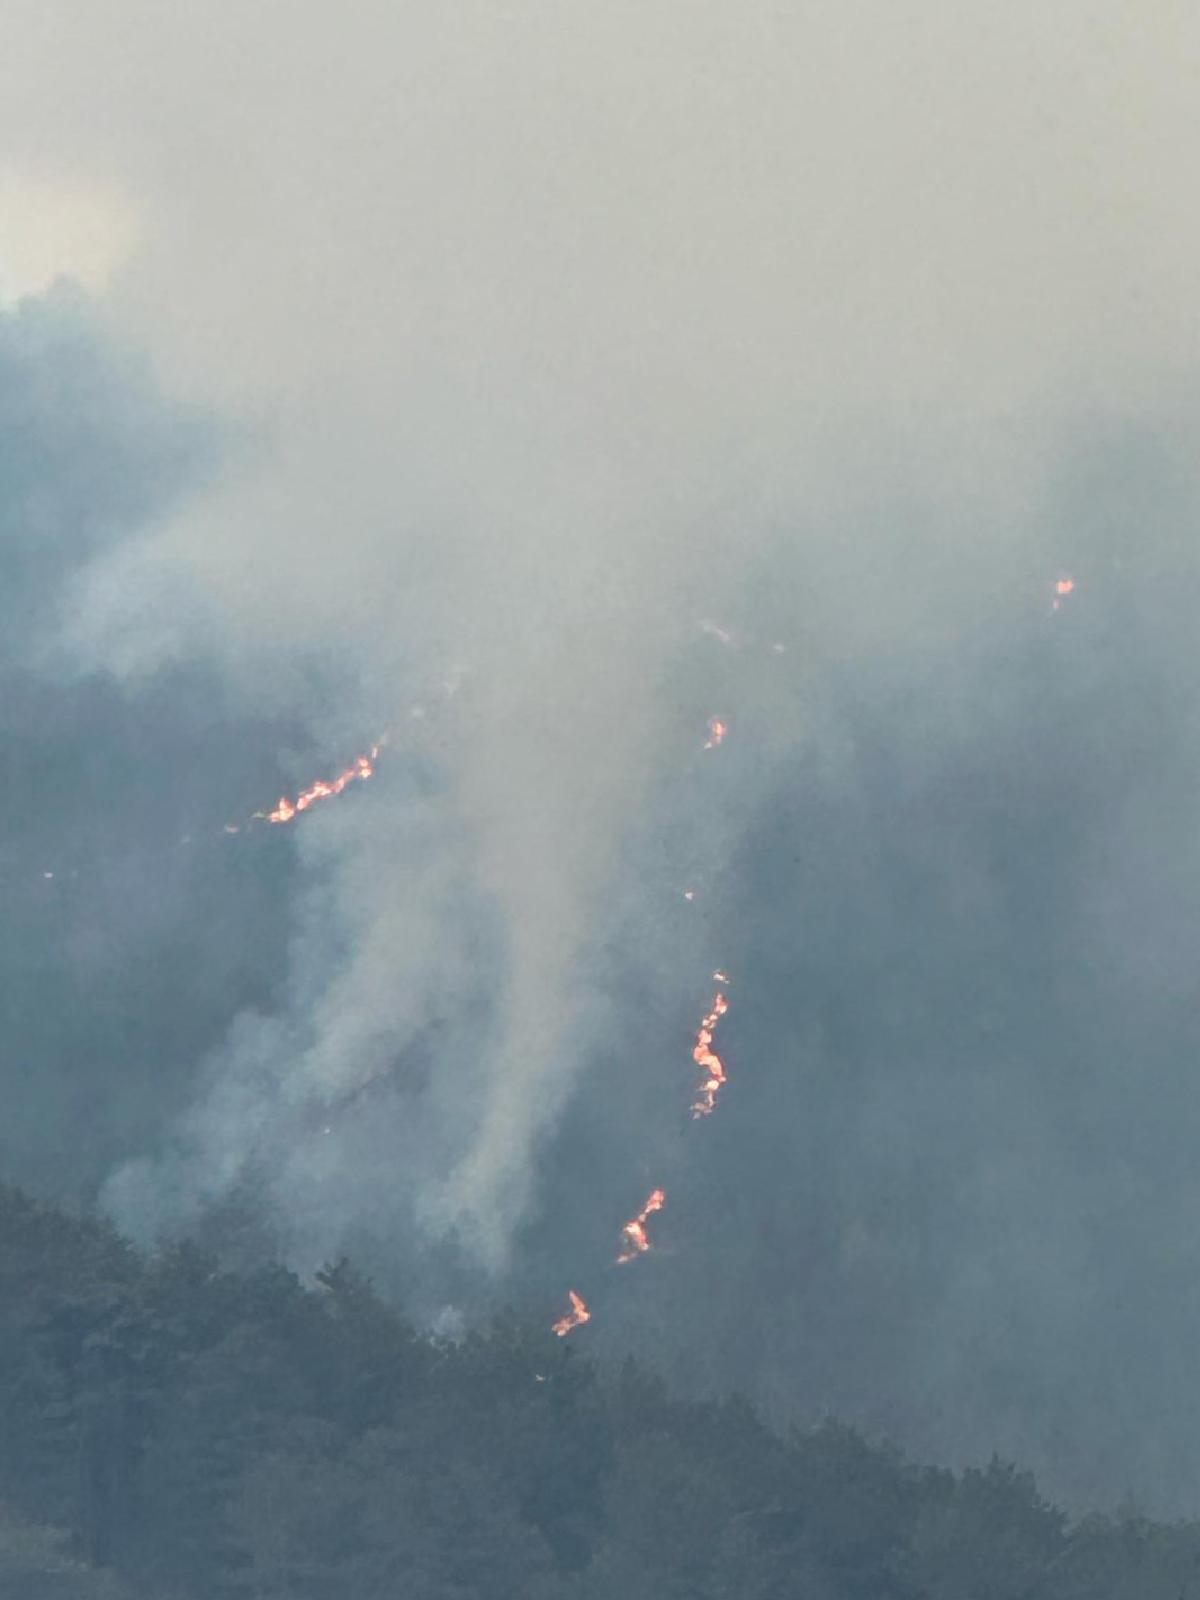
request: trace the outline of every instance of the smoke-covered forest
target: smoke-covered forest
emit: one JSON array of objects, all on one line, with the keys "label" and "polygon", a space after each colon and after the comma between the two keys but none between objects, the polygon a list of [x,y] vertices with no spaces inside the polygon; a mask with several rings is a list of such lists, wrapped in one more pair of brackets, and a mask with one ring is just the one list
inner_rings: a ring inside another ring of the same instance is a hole
[{"label": "smoke-covered forest", "polygon": [[0,1593],[21,1600],[234,1600],[392,1600],[399,1594],[434,1600],[908,1600],[1178,1600],[1200,1569],[1200,1524],[1156,1524],[1134,1509],[1069,1520],[1040,1494],[1032,1476],[1000,1460],[959,1473],[915,1464],[835,1421],[783,1431],[738,1397],[708,1403],[670,1397],[661,1379],[633,1359],[608,1367],[522,1317],[501,1317],[454,1342],[419,1336],[345,1260],[328,1265],[307,1288],[280,1266],[237,1276],[188,1243],[147,1259],[102,1225],[71,1219],[9,1189],[0,1194]]},{"label": "smoke-covered forest", "polygon": [[901,6],[890,0],[342,0],[6,0],[0,55],[0,1584],[0,1595],[269,1600],[654,1596],[654,1600],[1200,1600],[1200,987],[1200,333],[1196,161],[1200,8],[1113,0]]}]

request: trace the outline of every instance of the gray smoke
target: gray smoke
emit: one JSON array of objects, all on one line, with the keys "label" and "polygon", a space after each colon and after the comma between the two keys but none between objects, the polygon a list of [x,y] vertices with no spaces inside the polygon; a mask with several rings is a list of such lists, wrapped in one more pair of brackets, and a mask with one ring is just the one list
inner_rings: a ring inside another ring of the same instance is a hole
[{"label": "gray smoke", "polygon": [[[31,617],[21,656],[63,699],[91,690],[185,734],[170,792],[201,770],[222,821],[333,771],[386,731],[378,776],[294,824],[219,840],[170,903],[182,927],[200,927],[201,889],[235,877],[200,968],[246,975],[199,1017],[166,1022],[191,982],[182,946],[141,1002],[160,1022],[139,1076],[171,1086],[109,1152],[102,1203],[143,1239],[249,1210],[301,1265],[351,1246],[435,1313],[484,1270],[490,1292],[554,1293],[587,1262],[606,1262],[619,1223],[669,1168],[663,1256],[614,1287],[610,1325],[670,1349],[705,1382],[740,1381],[801,1412],[829,1404],[947,1455],[1007,1444],[1075,1487],[1081,1458],[1104,1462],[1089,1492],[1138,1484],[1167,1503],[1191,1461],[1186,1404],[1158,1456],[1138,1442],[1192,1340],[1194,1311],[1181,1287],[1149,1332],[1115,1303],[1153,1305],[1143,1228],[1186,1286],[1190,1175],[1174,1140],[1189,1120],[1190,744],[1194,700],[1192,292],[1200,240],[1177,188],[1194,136],[1189,17],[1070,3],[1034,20],[977,3],[911,16],[886,5],[613,4],[581,14],[547,4],[258,9],[101,0],[83,18],[19,0],[0,81],[0,133],[13,164],[121,190],[139,219],[142,244],[96,315],[112,348],[148,349],[164,391],[220,419],[224,454],[217,479],[188,463],[186,500],[112,443],[113,525],[37,578],[51,612]],[[712,1126],[685,1127],[689,1041],[716,961],[734,969],[736,1078]],[[206,693],[226,746],[192,737]],[[712,713],[732,727],[721,751],[700,749]],[[1080,587],[1055,614],[1050,589],[1068,571]],[[1134,1365],[1142,1380],[1126,1404],[1113,1376]]]}]

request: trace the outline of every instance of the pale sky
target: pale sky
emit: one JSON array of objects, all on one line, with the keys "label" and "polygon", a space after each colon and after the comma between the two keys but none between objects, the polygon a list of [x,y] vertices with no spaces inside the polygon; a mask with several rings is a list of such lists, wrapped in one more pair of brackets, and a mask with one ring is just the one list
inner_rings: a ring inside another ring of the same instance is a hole
[{"label": "pale sky", "polygon": [[601,7],[524,3],[290,5],[100,0],[89,7],[15,0],[0,81],[0,132],[11,167],[73,190],[120,189],[144,223],[142,251],[123,290],[123,311],[214,385],[266,388],[369,378],[398,404],[396,363],[431,362],[452,383],[485,364],[495,383],[619,401],[631,382],[652,411],[687,386],[699,424],[758,395],[806,408],[843,398],[856,407],[1009,403],[1032,386],[1085,383],[1100,397],[1195,348],[1189,296],[1200,262],[1200,232],[1185,186],[1196,143],[1200,20],[1190,4],[1071,0],[1046,8],[818,0],[805,5],[619,0]]},{"label": "pale sky", "polygon": [[121,193],[100,184],[63,175],[39,176],[0,168],[0,304],[11,304],[24,296],[44,292],[59,277],[70,277],[94,294],[105,294],[117,270],[129,262],[136,248],[135,209]]}]

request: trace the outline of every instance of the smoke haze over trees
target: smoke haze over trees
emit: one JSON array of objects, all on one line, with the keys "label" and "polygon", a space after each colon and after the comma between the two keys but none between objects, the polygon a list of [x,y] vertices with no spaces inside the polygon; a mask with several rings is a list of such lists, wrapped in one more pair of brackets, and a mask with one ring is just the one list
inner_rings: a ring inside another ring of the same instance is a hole
[{"label": "smoke haze over trees", "polygon": [[671,1594],[751,1600],[798,1594],[832,1600],[924,1600],[978,1593],[999,1600],[1175,1600],[1200,1564],[1200,1526],[1155,1524],[1133,1510],[1069,1523],[1025,1474],[996,1460],[960,1475],[919,1466],[833,1422],[780,1435],[743,1403],[671,1400],[662,1381],[631,1360],[606,1373],[541,1327],[505,1317],[454,1342],[422,1339],[344,1262],[322,1269],[309,1291],[277,1266],[234,1277],[189,1244],[143,1261],[103,1228],[66,1219],[9,1190],[0,1193],[0,1397],[6,1421],[0,1452],[0,1587],[27,1600],[119,1600],[131,1594],[212,1600],[241,1595],[367,1600],[399,1593],[520,1600],[603,1600]]},{"label": "smoke haze over trees", "polygon": [[[76,1217],[89,1251],[115,1226],[85,1312],[14,1302],[10,1373],[41,1374],[26,1447],[50,1475],[20,1512],[35,1527],[133,1541],[123,1479],[89,1510],[63,1464],[90,1427],[140,1451],[203,1417],[256,1294],[319,1341],[335,1326],[313,1275],[346,1253],[379,1289],[364,1316],[425,1373],[430,1329],[467,1338],[449,1354],[456,1417],[501,1306],[542,1328],[576,1284],[595,1312],[560,1369],[669,1375],[669,1472],[686,1474],[688,1429],[726,1428],[721,1398],[739,1389],[772,1420],[755,1446],[801,1475],[786,1429],[846,1424],[969,1478],[925,1476],[867,1445],[863,1458],[901,1501],[885,1561],[904,1561],[973,1495],[1019,1505],[1024,1570],[1060,1572],[1071,1537],[1020,1481],[982,1467],[998,1450],[1074,1513],[1135,1497],[1157,1517],[1194,1516],[1200,1456],[1200,1167],[1196,1160],[1200,514],[1193,302],[1200,238],[1177,189],[1194,139],[1196,18],[1170,6],[1151,22],[1116,0],[1018,18],[975,2],[908,20],[884,5],[611,4],[573,20],[550,4],[295,9],[101,0],[67,25],[61,0],[15,0],[12,50],[0,62],[0,139],[14,168],[121,194],[137,243],[100,295],[63,285],[0,310],[0,715],[4,729],[2,1177]],[[232,1464],[210,1461],[200,1500],[244,1472],[265,1504],[288,1457],[287,1501],[365,1493],[393,1411],[350,1419],[254,1333],[229,1373],[262,1375],[275,1417]],[[163,1374],[94,1378],[91,1350],[179,1258],[130,1254],[186,1239],[249,1277],[214,1279],[231,1304],[144,1346],[189,1350],[166,1412],[133,1415]],[[581,1490],[590,1583],[633,1586],[644,1530],[630,1440],[580,1378],[582,1413],[608,1432],[603,1480]],[[731,1079],[713,1119],[688,1122],[693,1035],[718,965],[733,978],[720,1041]],[[560,1582],[563,1553],[526,1505],[502,1500],[487,1527],[521,1573]],[[251,817],[386,737],[374,777],[279,829]],[[655,1184],[668,1191],[648,1259],[612,1270],[621,1225]],[[1105,1523],[1104,1540],[1181,1550],[1160,1530]],[[470,1452],[446,1468],[456,1495],[487,1470]],[[831,1600],[857,1591],[808,1550]],[[205,1548],[222,1513],[208,1504],[187,1536]],[[712,715],[730,725],[719,751],[702,749]]]}]

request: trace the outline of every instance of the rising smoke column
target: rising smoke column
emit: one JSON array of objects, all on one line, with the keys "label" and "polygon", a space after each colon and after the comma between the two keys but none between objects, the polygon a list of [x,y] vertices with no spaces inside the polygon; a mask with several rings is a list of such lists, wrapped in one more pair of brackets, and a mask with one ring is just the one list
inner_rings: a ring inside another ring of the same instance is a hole
[{"label": "rising smoke column", "polygon": [[[528,1200],[539,1137],[556,1119],[600,1023],[580,995],[613,860],[670,743],[672,709],[660,687],[684,626],[740,590],[747,545],[780,508],[813,505],[791,405],[800,350],[809,376],[828,310],[790,290],[818,235],[790,223],[792,124],[807,109],[792,93],[759,101],[753,29],[731,33],[736,112],[704,151],[663,106],[663,78],[647,59],[629,78],[631,12],[592,13],[578,30],[473,7],[471,30],[394,7],[377,24],[393,48],[355,52],[357,81],[328,108],[350,145],[304,114],[308,81],[324,84],[331,40],[316,13],[295,30],[296,74],[270,73],[274,42],[248,12],[232,9],[251,120],[217,128],[205,184],[170,184],[148,198],[162,241],[133,300],[189,376],[237,404],[265,393],[279,408],[280,438],[259,482],[242,482],[96,578],[78,607],[91,658],[147,671],[174,650],[202,647],[249,686],[304,710],[312,660],[332,660],[345,698],[313,719],[314,741],[381,711],[380,700],[420,665],[471,657],[478,680],[439,753],[446,832],[402,869],[387,859],[403,802],[369,836],[359,817],[314,820],[297,849],[303,875],[323,873],[344,936],[318,943],[304,917],[288,934],[294,964],[274,1070],[247,1069],[238,1029],[196,1076],[197,1099],[224,1106],[223,1075],[245,1091],[256,1116],[220,1119],[247,1160],[243,1123],[263,1127],[252,1151],[281,1210],[306,1163],[245,1083],[287,1082],[300,1100],[396,1072],[405,1085],[404,1129],[417,1128],[421,1228],[457,1235],[498,1271]],[[458,1007],[458,948],[487,916],[503,924],[500,997],[470,1064],[442,1060],[428,1078],[397,1061]],[[359,1152],[333,1124],[322,1217],[352,1225],[362,1214]],[[449,918],[437,956],[424,948],[442,880],[471,877],[486,904],[478,918]],[[763,119],[754,154],[761,194],[722,159],[746,112]],[[410,909],[392,911],[367,883],[376,929],[327,880],[355,883],[375,875]],[[889,313],[864,333],[861,295],[846,292],[844,328],[862,347],[909,324]],[[165,13],[154,32],[170,82],[193,57]],[[632,143],[604,111],[609,87],[641,107]],[[157,603],[166,571],[172,596],[202,592],[217,621]],[[512,88],[474,119],[480,62]],[[300,138],[324,177],[315,187],[281,154]],[[710,352],[693,335],[716,305],[730,337]],[[179,316],[171,274],[190,285],[212,314]],[[704,61],[714,37],[704,28],[665,49]],[[429,142],[423,161],[394,119],[398,103]],[[614,202],[631,249],[600,218],[596,187]],[[181,114],[171,147],[193,161],[192,116]],[[825,376],[858,368],[830,335]],[[548,137],[533,137],[515,105],[537,105]],[[738,240],[756,240],[750,294]],[[671,77],[672,94],[709,81],[705,72]],[[577,71],[602,92],[568,92]],[[262,225],[238,231],[249,206]],[[841,217],[842,189],[823,199]]]},{"label": "rising smoke column", "polygon": [[[190,1224],[249,1174],[285,1230],[307,1253],[334,1251],[359,1218],[380,1216],[380,1194],[396,1227],[406,1218],[415,1249],[450,1234],[485,1269],[501,1272],[534,1182],[536,1142],[570,1094],[574,1072],[612,1021],[594,995],[592,942],[639,770],[653,776],[661,708],[638,701],[646,649],[642,616],[629,617],[624,581],[591,545],[570,553],[581,569],[568,584],[543,572],[539,538],[495,550],[466,574],[481,596],[516,588],[522,600],[517,613],[471,599],[456,568],[447,587],[481,623],[422,676],[436,678],[461,661],[460,685],[420,726],[420,757],[365,785],[370,756],[301,793],[310,822],[292,841],[301,870],[312,885],[289,936],[292,972],[279,1016],[243,1019],[199,1074],[197,1097],[169,1145],[113,1177],[106,1196],[124,1226],[143,1237]],[[684,630],[667,615],[653,638],[654,654]],[[369,791],[350,805],[314,804],[350,786]],[[273,810],[282,823],[303,809],[290,799]],[[384,726],[399,716],[395,701],[380,708]]]},{"label": "rising smoke column", "polygon": [[[811,664],[905,657],[991,609],[994,547],[1034,481],[996,436],[1024,432],[1039,474],[1056,444],[1029,403],[1118,404],[1135,417],[1190,360],[1197,237],[1178,204],[1179,154],[1194,138],[1192,7],[1148,8],[1133,50],[1113,49],[1122,11],[1069,0],[1040,14],[1035,49],[1021,8],[941,6],[906,28],[890,7],[638,4],[356,8],[349,42],[340,8],[298,9],[283,73],[269,8],[147,6],[134,53],[105,5],[73,9],[60,0],[17,0],[34,25],[0,62],[5,151],[123,175],[154,228],[121,309],[136,334],[243,406],[265,398],[281,422],[270,487],[153,534],[154,551],[98,575],[85,620],[105,671],[151,670],[187,627],[192,594],[212,598],[221,620],[190,635],[225,668],[258,651],[244,701],[306,713],[309,679],[288,669],[313,641],[353,682],[335,716],[310,719],[314,749],[341,727],[365,725],[412,662],[484,636],[481,713],[445,764],[441,793],[460,828],[412,830],[396,793],[318,810],[296,852],[310,900],[285,932],[294,965],[276,1057],[256,1076],[240,1029],[194,1075],[197,1101],[223,1106],[221,1083],[239,1085],[252,1111],[277,1105],[262,1081],[316,1095],[358,1073],[403,1084],[385,1119],[394,1149],[360,1186],[362,1148],[335,1126],[317,1221],[348,1226],[373,1215],[396,1171],[444,1204],[420,1213],[441,1229],[460,1209],[501,1234],[523,1205],[523,1177],[586,1049],[578,996],[614,833],[638,814],[648,746],[605,721],[608,688],[634,724],[652,723],[672,645],[653,603],[693,569],[705,579],[693,616],[741,597],[741,576],[713,570],[725,545],[749,566],[782,523],[790,541],[769,572]],[[492,912],[508,931],[499,1022],[445,1044],[463,983],[454,954]],[[311,1151],[291,1155],[288,1119],[264,1115],[264,1187],[282,1209],[313,1191]],[[504,853],[553,782],[563,756],[567,792],[540,852]],[[436,918],[478,861],[488,886],[485,912]],[[808,707],[779,695],[778,742],[803,738]],[[184,575],[178,608],[160,603],[160,554]],[[576,554],[578,545],[603,554],[621,603]],[[245,1117],[230,1114],[221,1153],[245,1148]],[[570,655],[593,624],[618,646]],[[322,894],[334,903],[337,944],[320,941]],[[555,725],[562,700],[579,719],[577,741]],[[509,620],[514,648],[496,647],[495,617]],[[944,488],[956,516],[925,515]],[[670,563],[654,547],[683,526]],[[67,62],[70,94],[46,94]],[[1126,314],[1149,294],[1153,317]]]}]

